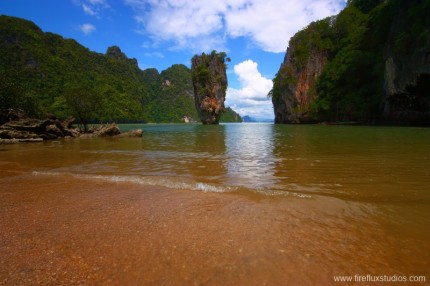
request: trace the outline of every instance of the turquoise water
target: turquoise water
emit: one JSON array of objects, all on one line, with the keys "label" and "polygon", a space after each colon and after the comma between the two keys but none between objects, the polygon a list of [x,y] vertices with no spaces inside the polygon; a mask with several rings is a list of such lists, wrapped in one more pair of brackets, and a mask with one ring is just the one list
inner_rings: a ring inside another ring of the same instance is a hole
[{"label": "turquoise water", "polygon": [[430,202],[430,191],[428,186],[430,182],[430,129],[420,128],[367,127],[353,126],[319,126],[315,125],[301,126],[262,124],[228,124],[213,126],[178,124],[180,125],[120,125],[121,129],[125,131],[135,128],[141,128],[145,131],[142,139],[81,139],[69,146],[65,143],[64,148],[79,147],[80,152],[88,155],[87,159],[75,166],[67,166],[63,169],[85,168],[87,174],[127,176],[162,178],[173,183],[196,184],[201,183],[220,191],[245,190],[258,192],[269,195],[287,192],[304,195],[323,195],[334,196],[350,200]]},{"label": "turquoise water", "polygon": [[50,141],[39,144],[26,144],[4,147],[3,157],[13,156],[13,160],[23,161],[36,172],[69,173],[78,176],[103,176],[108,180],[131,181],[148,184],[216,192],[251,192],[263,195],[286,196],[331,196],[347,200],[357,201],[430,204],[430,129],[418,128],[342,126],[250,124],[225,124],[214,126],[195,124],[176,124],[172,125],[120,125],[122,131],[138,128],[145,130],[142,138],[83,138],[61,141]]}]

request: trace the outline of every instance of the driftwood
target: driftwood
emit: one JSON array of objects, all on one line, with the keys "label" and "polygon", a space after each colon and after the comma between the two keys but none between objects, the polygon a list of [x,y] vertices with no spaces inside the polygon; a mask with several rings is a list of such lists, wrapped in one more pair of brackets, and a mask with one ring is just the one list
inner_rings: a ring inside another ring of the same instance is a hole
[{"label": "driftwood", "polygon": [[[38,119],[27,118],[22,111],[7,110],[1,113],[0,134],[0,143],[9,144],[23,142],[39,142],[45,140],[70,137],[78,137],[83,135],[79,129],[71,126],[75,119],[71,117],[63,121],[56,118],[51,118],[42,120]],[[111,137],[142,137],[143,131],[140,129],[129,131],[130,132],[121,133],[117,125],[114,123],[91,128],[86,136]]]},{"label": "driftwood", "polygon": [[41,120],[28,118],[21,111],[8,110],[3,112],[1,117],[2,123],[0,127],[0,137],[4,142],[2,143],[27,142],[37,142],[45,140],[67,137],[77,137],[81,135],[79,129],[72,128],[71,125],[75,118],[68,118],[67,120],[63,121],[54,118]]}]

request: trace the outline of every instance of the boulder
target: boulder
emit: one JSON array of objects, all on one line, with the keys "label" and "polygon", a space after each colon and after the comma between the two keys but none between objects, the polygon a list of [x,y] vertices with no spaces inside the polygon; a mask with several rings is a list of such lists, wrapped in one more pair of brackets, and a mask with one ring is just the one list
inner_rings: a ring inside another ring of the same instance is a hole
[{"label": "boulder", "polygon": [[92,132],[95,136],[104,137],[109,136],[113,136],[121,134],[120,130],[119,129],[114,122],[111,124],[101,125],[100,127],[93,129],[92,128]]},{"label": "boulder", "polygon": [[65,136],[76,137],[80,136],[80,132],[76,129],[71,128],[71,124],[74,120],[72,117],[64,121],[55,118],[51,118],[42,120],[37,119],[27,118],[24,113],[18,112],[11,110],[7,110],[7,112],[3,112],[3,121],[7,121],[0,126],[0,139],[18,139],[19,142],[28,141],[37,141],[64,138]]}]

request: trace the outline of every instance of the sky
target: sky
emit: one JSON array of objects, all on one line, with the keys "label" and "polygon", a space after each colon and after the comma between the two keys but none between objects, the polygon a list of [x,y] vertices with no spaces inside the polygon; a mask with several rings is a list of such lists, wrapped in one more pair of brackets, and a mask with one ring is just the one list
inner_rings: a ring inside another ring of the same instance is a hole
[{"label": "sky", "polygon": [[0,0],[0,14],[19,17],[32,21],[44,31],[58,34],[66,38],[71,38],[93,51],[105,54],[107,47],[117,45],[130,58],[137,58],[140,69],[155,68],[160,72],[175,64],[183,64],[191,68],[191,58],[196,54],[209,53],[213,50],[225,51],[231,59],[227,69],[228,85],[225,105],[231,107],[242,116],[248,115],[256,119],[272,119],[274,115],[271,100],[266,97],[272,87],[272,81],[283,61],[289,40],[293,35],[313,21],[337,14],[345,5],[345,0],[36,0]]}]

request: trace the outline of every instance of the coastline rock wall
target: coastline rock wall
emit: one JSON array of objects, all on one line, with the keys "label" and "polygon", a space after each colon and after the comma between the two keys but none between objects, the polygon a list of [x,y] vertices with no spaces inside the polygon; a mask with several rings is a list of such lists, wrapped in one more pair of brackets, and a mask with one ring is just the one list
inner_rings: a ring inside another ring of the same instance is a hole
[{"label": "coastline rock wall", "polygon": [[[427,0],[427,8],[424,2],[417,4],[410,1],[400,1],[400,3],[393,12],[394,16],[390,27],[390,31],[385,45],[384,56],[384,89],[385,93],[384,112],[384,117],[390,121],[407,122],[414,121],[419,123],[430,124],[430,19],[423,14],[430,8]],[[414,9],[415,14],[422,12],[421,18],[419,14],[411,16],[410,9]]]},{"label": "coastline rock wall", "polygon": [[220,120],[221,115],[224,110],[224,104],[226,93],[227,85],[226,66],[225,61],[226,54],[222,52],[220,54],[213,51],[210,55],[202,54],[199,56],[197,55],[192,58],[192,78],[194,93],[195,106],[198,114],[203,124],[218,124]]},{"label": "coastline rock wall", "polygon": [[303,123],[311,121],[310,114],[311,103],[316,99],[316,82],[324,67],[327,57],[325,51],[310,51],[305,65],[300,65],[294,55],[294,44],[291,44],[287,49],[286,55],[278,73],[277,82],[279,93],[277,96],[272,96],[272,100],[275,114],[275,123]]},{"label": "coastline rock wall", "polygon": [[294,35],[290,40],[285,58],[275,78],[271,93],[276,123],[346,122],[372,124],[416,125],[430,125],[430,18],[428,14],[430,7],[430,1],[415,1],[399,0],[366,2],[358,1],[349,1],[346,8],[336,16],[312,23]]},{"label": "coastline rock wall", "polygon": [[[385,48],[385,90],[388,95],[391,95],[405,92],[407,85],[416,84],[418,79],[421,74],[430,74],[430,27],[420,32],[426,35],[421,39],[412,39],[404,33],[409,33],[408,29],[410,24],[408,18],[409,3],[406,2],[399,6],[390,28],[390,33]],[[404,34],[400,39],[398,36],[399,34]]]}]

